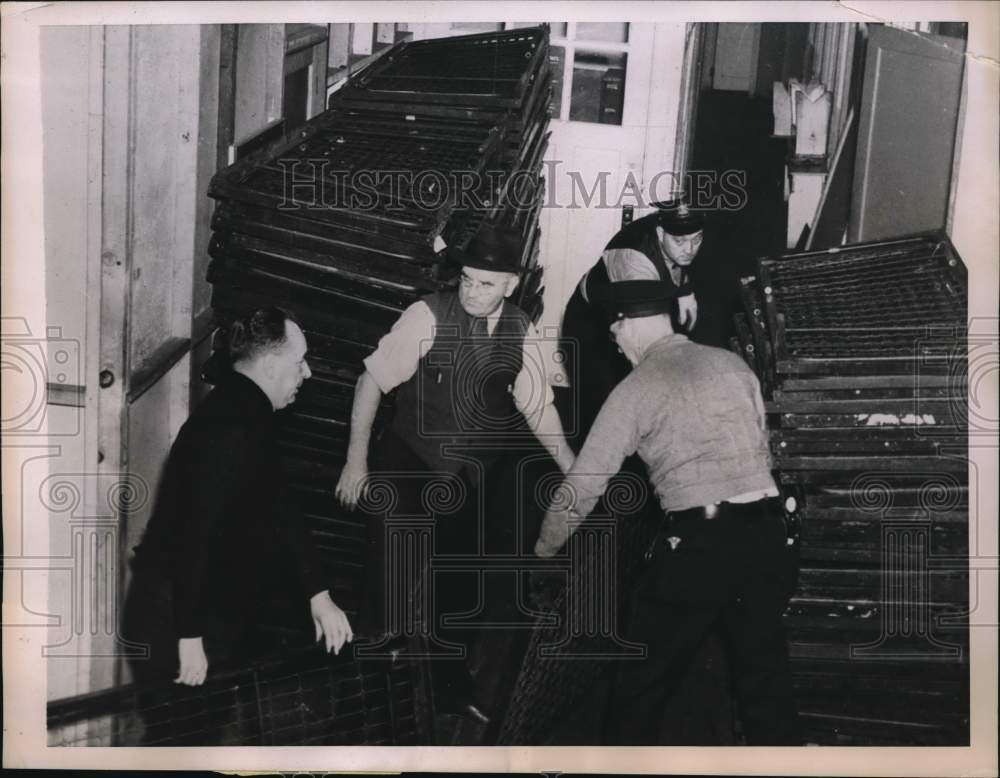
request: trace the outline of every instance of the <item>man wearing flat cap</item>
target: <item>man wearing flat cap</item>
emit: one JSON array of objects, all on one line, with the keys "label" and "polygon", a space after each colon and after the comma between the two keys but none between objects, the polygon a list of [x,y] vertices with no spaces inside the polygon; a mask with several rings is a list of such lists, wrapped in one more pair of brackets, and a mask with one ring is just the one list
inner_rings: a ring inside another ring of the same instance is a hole
[{"label": "man wearing flat cap", "polygon": [[670,308],[675,330],[691,330],[697,321],[698,307],[690,283],[689,270],[702,244],[704,218],[679,198],[655,203],[656,211],[624,227],[610,240],[596,264],[583,276],[567,305],[563,321],[562,336],[572,344],[567,350],[569,380],[572,386],[572,408],[566,410],[575,423],[576,433],[570,442],[578,449],[609,392],[628,372],[630,366],[609,341],[607,335],[608,322],[595,302],[609,283],[628,280],[660,280],[671,298]]},{"label": "man wearing flat cap", "polygon": [[749,745],[797,745],[797,718],[792,698],[787,649],[781,618],[795,583],[796,563],[772,475],[762,398],[756,377],[739,356],[723,349],[697,344],[672,329],[670,298],[661,281],[610,282],[598,295],[611,321],[610,333],[633,369],[610,393],[565,481],[568,500],[546,514],[534,552],[541,557],[554,556],[591,511],[627,456],[637,453],[646,466],[660,508],[659,531],[645,555],[646,565],[632,599],[625,637],[648,647],[645,659],[621,662],[609,715],[611,744],[657,744],[665,707],[710,628],[721,626],[746,740]]},{"label": "man wearing flat cap", "polygon": [[[374,448],[372,474],[388,477],[399,496],[396,511],[423,513],[428,489],[436,473],[459,478],[466,488],[464,504],[457,509],[435,513],[435,552],[442,555],[474,552],[484,529],[479,496],[502,452],[502,441],[526,432],[524,423],[565,472],[573,462],[549,387],[554,350],[541,340],[529,317],[508,300],[519,284],[523,244],[518,233],[487,225],[473,238],[466,250],[451,256],[462,267],[457,289],[433,294],[409,306],[364,363],[366,368],[356,384],[347,459],[335,491],[342,505],[353,510],[364,497],[369,477],[368,450],[374,418],[382,395],[396,389],[395,417]],[[386,587],[393,588],[396,570],[385,570],[385,529],[374,515],[370,527],[367,580],[368,591],[360,616],[359,634],[378,638],[396,632],[399,624],[387,623]],[[440,660],[433,667],[436,710],[467,716],[483,724],[487,719],[475,698],[473,680],[464,662]],[[475,580],[463,588],[450,576],[436,588],[436,626],[441,627],[441,617],[469,609],[456,600],[477,589]],[[447,638],[468,646],[476,633],[449,631]]]}]

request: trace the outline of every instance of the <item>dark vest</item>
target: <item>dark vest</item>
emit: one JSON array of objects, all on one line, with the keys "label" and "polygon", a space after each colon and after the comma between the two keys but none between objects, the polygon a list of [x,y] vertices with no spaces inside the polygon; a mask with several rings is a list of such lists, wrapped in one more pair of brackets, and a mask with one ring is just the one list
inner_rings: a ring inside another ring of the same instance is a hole
[{"label": "dark vest", "polygon": [[511,389],[522,366],[524,339],[530,322],[526,314],[505,300],[493,336],[480,339],[471,335],[474,318],[462,308],[457,292],[441,292],[423,299],[434,315],[436,325],[433,345],[420,361],[414,375],[398,389],[392,432],[407,444],[429,468],[458,472],[464,464],[458,459],[445,457],[441,449],[447,445],[476,443],[516,431],[523,422],[514,404]]},{"label": "dark vest", "polygon": [[[613,249],[632,249],[646,256],[656,269],[662,281],[667,284],[671,291],[679,290],[678,297],[690,292],[687,269],[682,269],[680,287],[675,284],[670,274],[666,259],[659,245],[656,228],[658,214],[654,213],[637,220],[619,231],[607,244],[605,251]],[[584,279],[586,300],[594,301],[595,291],[610,283],[607,269],[603,257],[589,271]]]}]

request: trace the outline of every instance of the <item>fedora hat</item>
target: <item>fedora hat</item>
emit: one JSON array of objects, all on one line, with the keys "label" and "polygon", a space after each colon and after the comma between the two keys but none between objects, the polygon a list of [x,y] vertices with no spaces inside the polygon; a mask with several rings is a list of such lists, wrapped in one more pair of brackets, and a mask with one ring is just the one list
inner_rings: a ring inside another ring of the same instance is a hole
[{"label": "fedora hat", "polygon": [[521,263],[523,252],[522,238],[518,232],[504,227],[484,224],[471,240],[464,250],[450,250],[451,260],[462,266],[492,271],[518,274],[522,270]]}]

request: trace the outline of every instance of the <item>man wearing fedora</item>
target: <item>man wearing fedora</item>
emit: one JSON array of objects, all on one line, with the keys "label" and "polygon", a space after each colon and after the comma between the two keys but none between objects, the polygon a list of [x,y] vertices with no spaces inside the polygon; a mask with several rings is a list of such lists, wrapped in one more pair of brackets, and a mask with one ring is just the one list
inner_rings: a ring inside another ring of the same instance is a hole
[{"label": "man wearing fedora", "polygon": [[566,479],[564,494],[573,496],[546,514],[534,552],[542,558],[555,555],[596,504],[627,456],[637,453],[645,465],[659,506],[658,531],[644,556],[645,564],[632,599],[624,637],[647,647],[644,659],[621,661],[611,703],[609,742],[624,745],[654,745],[659,742],[664,712],[710,629],[721,628],[747,745],[800,745],[782,616],[795,584],[798,563],[793,538],[788,538],[771,464],[759,381],[738,355],[723,349],[694,343],[672,328],[670,296],[661,281],[627,281],[609,283],[594,300],[605,308],[612,336],[633,369],[610,393]]},{"label": "man wearing fedora", "polygon": [[601,307],[594,302],[609,283],[627,280],[660,280],[672,299],[670,311],[676,331],[690,331],[697,321],[698,307],[690,282],[690,269],[702,245],[704,217],[689,208],[681,198],[654,203],[656,211],[622,228],[608,243],[598,261],[582,278],[567,305],[562,326],[562,338],[570,344],[566,350],[568,379],[572,388],[568,407],[563,410],[573,434],[570,441],[578,451],[610,390],[629,372],[629,364],[608,339],[608,324]]},{"label": "man wearing fedora", "polygon": [[[428,488],[436,475],[461,482],[464,495],[461,506],[435,511],[435,554],[475,554],[485,533],[482,495],[502,454],[502,442],[526,433],[537,438],[564,473],[572,464],[572,454],[566,443],[549,384],[554,371],[553,354],[525,313],[509,301],[520,280],[522,244],[518,233],[487,225],[473,238],[466,250],[451,256],[462,267],[457,289],[431,294],[407,308],[368,358],[355,389],[348,454],[336,490],[337,499],[350,510],[364,499],[369,479],[368,452],[374,418],[383,394],[396,390],[395,416],[373,449],[372,474],[388,478],[396,492],[396,512],[419,516],[427,512]],[[392,577],[401,573],[385,567],[385,528],[374,515],[370,525],[367,588],[358,634],[378,638],[398,632],[399,623],[387,623],[387,588],[397,589]],[[482,724],[488,720],[474,694],[475,689],[466,661],[443,660],[433,663],[435,709],[466,716]],[[461,587],[452,576],[435,585],[435,630],[441,627],[441,617],[475,608],[476,579]],[[448,630],[447,639],[464,645],[466,659],[475,630]]]}]

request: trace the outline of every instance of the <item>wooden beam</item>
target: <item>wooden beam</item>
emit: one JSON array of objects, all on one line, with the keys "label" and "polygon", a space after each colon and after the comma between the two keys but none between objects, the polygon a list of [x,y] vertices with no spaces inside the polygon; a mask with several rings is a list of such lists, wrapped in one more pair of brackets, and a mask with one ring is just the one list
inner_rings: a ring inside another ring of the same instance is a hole
[{"label": "wooden beam", "polygon": [[191,338],[172,337],[160,345],[142,364],[138,366],[129,378],[128,389],[128,403],[133,403],[170,371],[191,349]]},{"label": "wooden beam", "polygon": [[217,162],[216,169],[222,169],[228,165],[228,151],[235,138],[236,65],[237,61],[238,43],[237,25],[229,24],[221,26],[219,76],[217,148],[216,152]]}]

